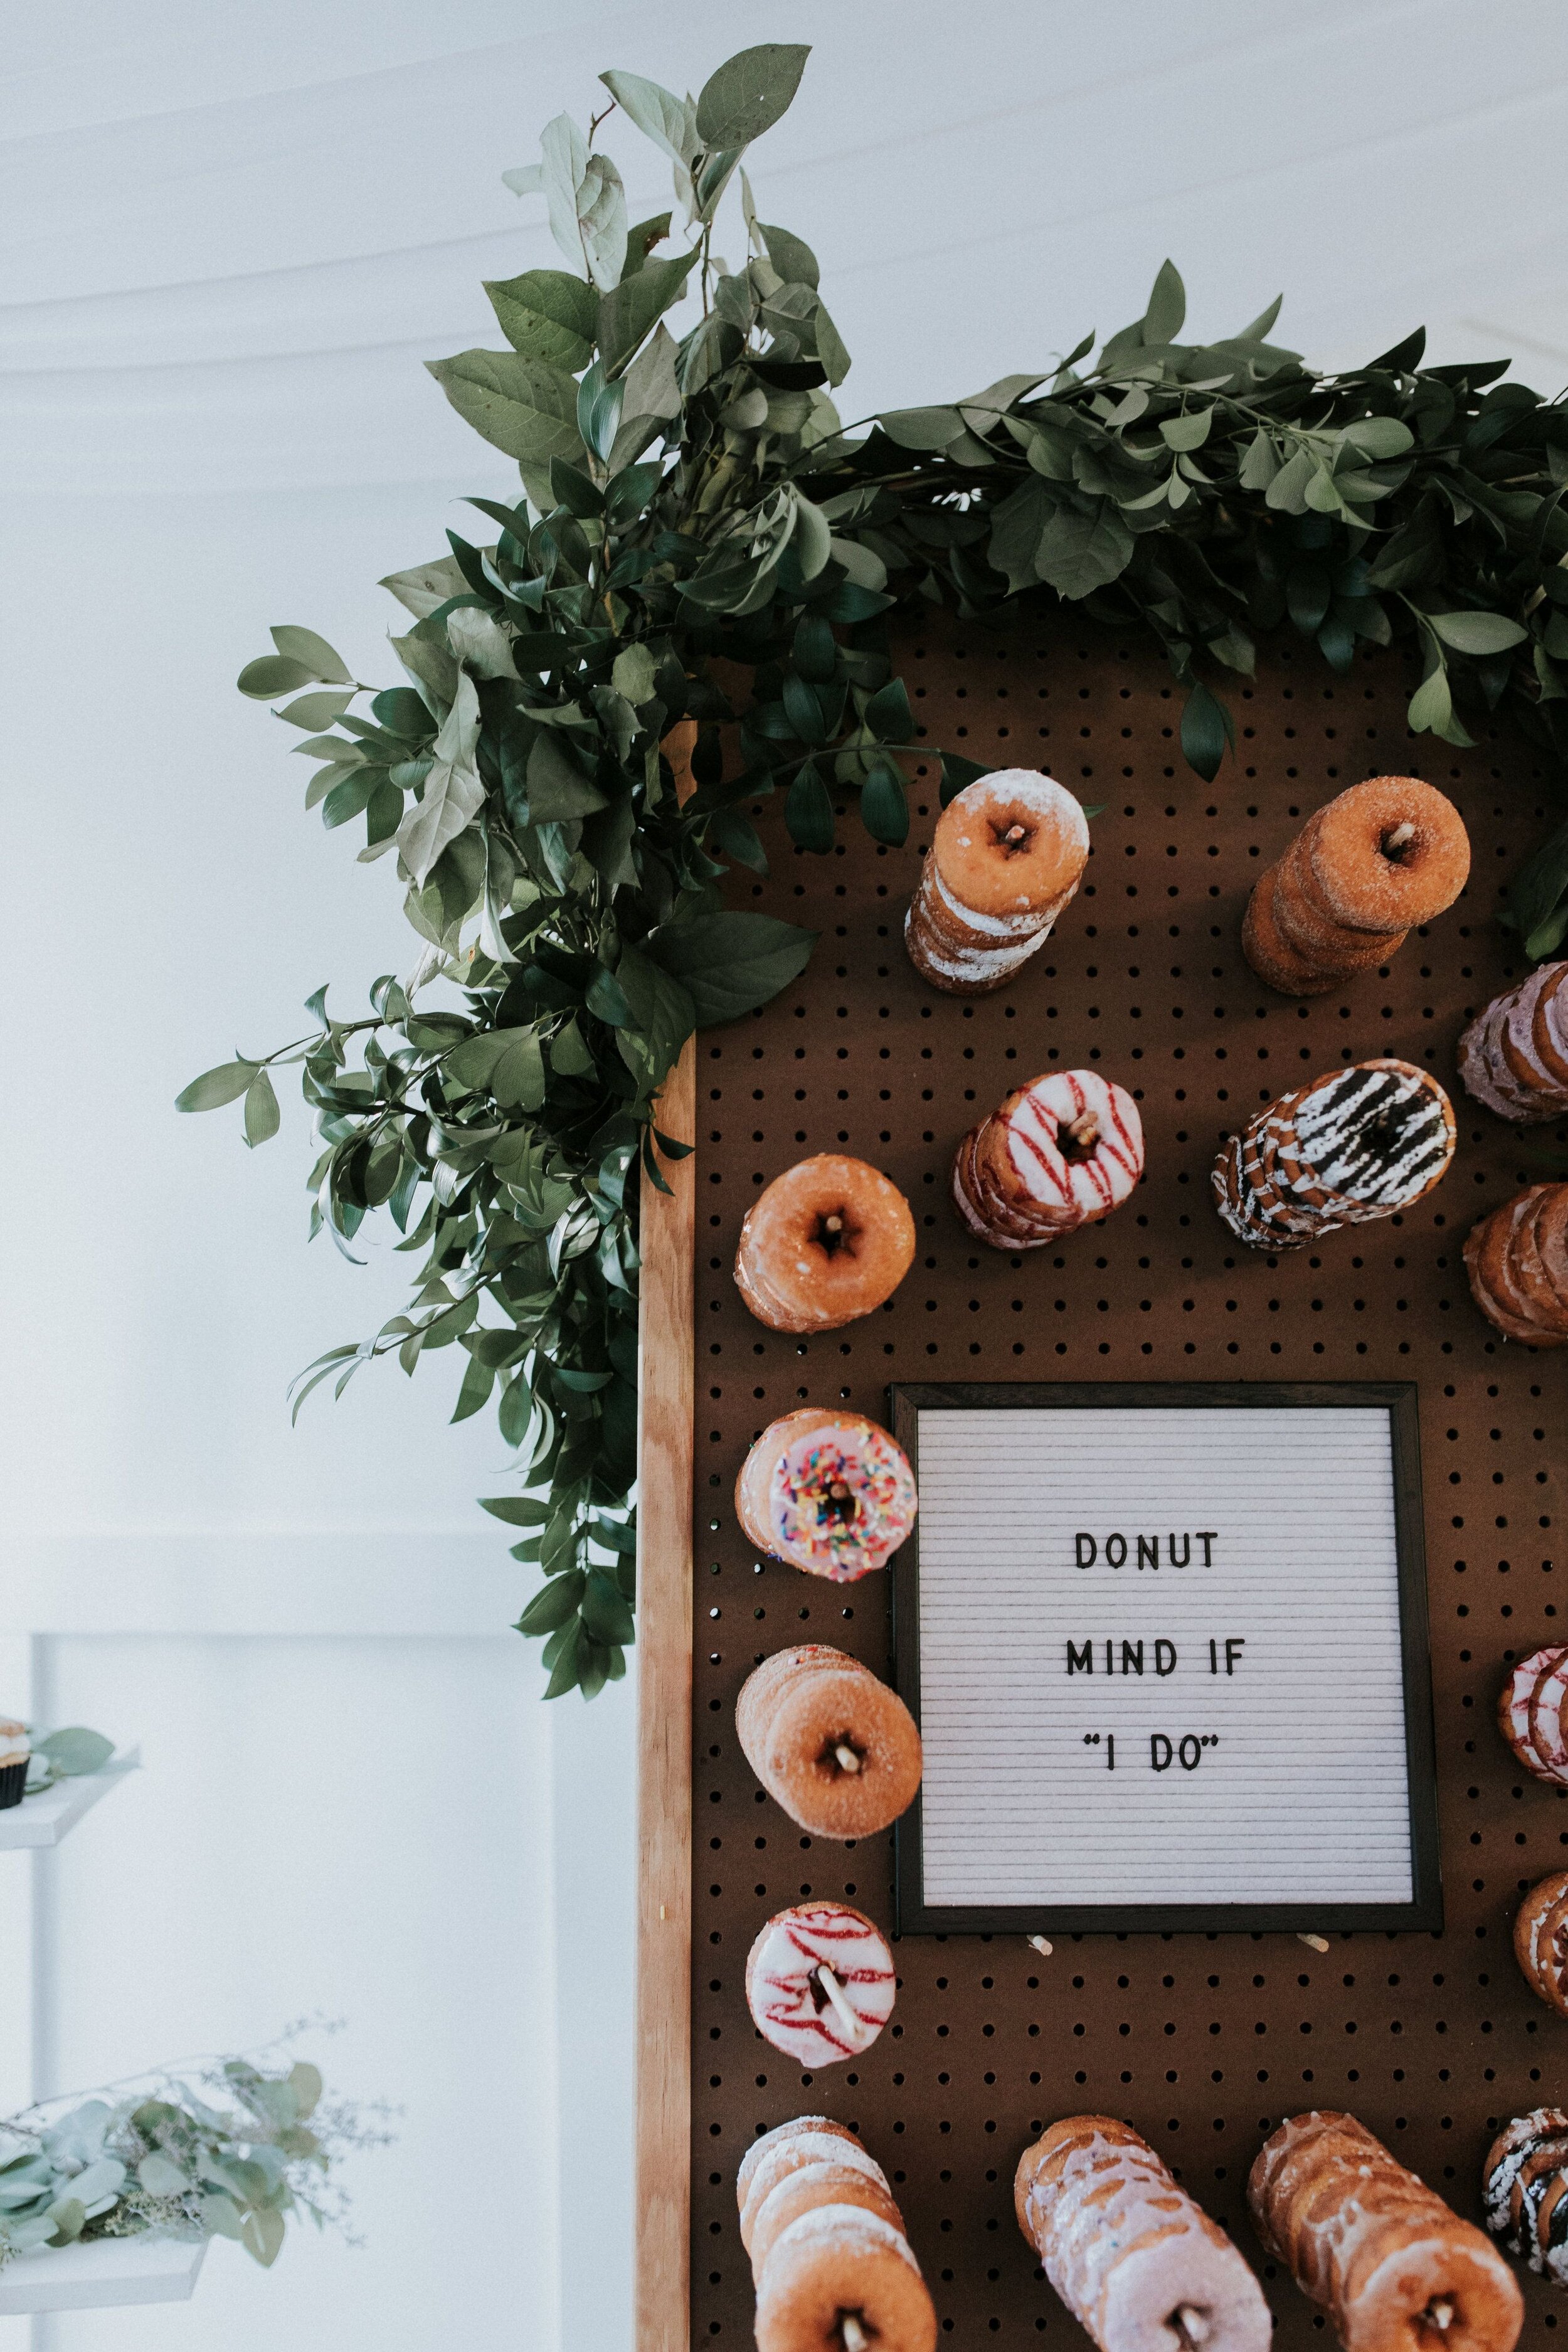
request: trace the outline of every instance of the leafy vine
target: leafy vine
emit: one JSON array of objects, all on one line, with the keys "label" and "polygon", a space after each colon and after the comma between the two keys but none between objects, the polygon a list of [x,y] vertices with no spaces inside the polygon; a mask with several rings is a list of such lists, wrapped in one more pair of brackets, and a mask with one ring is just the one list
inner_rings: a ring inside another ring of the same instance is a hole
[{"label": "leafy vine", "polygon": [[[930,756],[891,662],[886,616],[911,596],[981,617],[1030,594],[1154,638],[1184,691],[1180,739],[1189,764],[1212,780],[1235,738],[1223,677],[1252,674],[1260,639],[1292,629],[1342,674],[1361,644],[1403,645],[1420,661],[1409,723],[1455,744],[1502,709],[1560,765],[1568,754],[1568,415],[1489,363],[1425,368],[1419,331],[1362,369],[1324,376],[1271,339],[1278,302],[1234,337],[1184,343],[1184,290],[1167,262],[1137,323],[968,397],[843,426],[830,397],[850,366],[805,243],[758,218],[742,157],[794,99],[807,50],[766,44],[723,64],[694,100],[617,70],[586,135],[565,115],[546,128],[540,163],[503,176],[519,194],[542,194],[571,271],[533,269],[486,288],[508,346],[430,363],[453,407],[521,467],[522,500],[471,500],[499,533],[384,581],[412,622],[393,642],[408,683],[374,693],[312,630],[283,626],[238,684],[299,730],[316,772],[305,797],[329,829],[364,818],[364,862],[393,856],[424,950],[411,975],[377,980],[367,1017],[340,1021],[313,995],[310,1033],[275,1053],[208,1070],[178,1098],[191,1111],[241,1098],[248,1144],[279,1129],[272,1070],[297,1063],[320,1139],[310,1223],[345,1251],[368,1215],[384,1206],[419,1263],[407,1311],[306,1370],[295,1401],[390,1352],[406,1370],[447,1345],[467,1355],[455,1419],[494,1406],[524,1491],[484,1505],[520,1532],[513,1556],[544,1575],[518,1627],[544,1640],[547,1697],[619,1677],[635,1626],[636,1188],[690,1146],[658,1126],[658,1094],[687,1037],[767,1002],[805,966],[813,935],[721,903],[727,866],[768,869],[752,810],[780,788],[789,837],[812,852],[834,845],[836,789],[879,842],[907,839],[906,759]],[[673,212],[629,226],[620,174],[594,136],[617,110],[669,157],[685,247],[666,258]],[[1515,879],[1508,918],[1540,956],[1568,936],[1568,823]],[[737,195],[745,258],[732,270],[713,248],[725,196]],[[943,799],[984,770],[942,753]],[[701,312],[677,341],[663,317],[689,292]]]}]

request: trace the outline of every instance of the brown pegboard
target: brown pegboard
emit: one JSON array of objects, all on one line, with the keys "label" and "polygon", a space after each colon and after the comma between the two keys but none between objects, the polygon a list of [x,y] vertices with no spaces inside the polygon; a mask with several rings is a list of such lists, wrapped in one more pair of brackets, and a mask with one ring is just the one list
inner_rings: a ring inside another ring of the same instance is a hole
[{"label": "brown pegboard", "polygon": [[[1013,2166],[1048,2119],[1089,2108],[1121,2114],[1145,2134],[1263,2273],[1284,2352],[1324,2341],[1324,2320],[1261,2258],[1244,2210],[1247,2167],[1280,2116],[1314,2105],[1348,2106],[1472,2217],[1479,2160],[1496,2119],[1568,2095],[1568,2030],[1526,1991],[1510,1956],[1510,1922],[1521,1888],[1568,1861],[1563,1799],[1520,1775],[1490,1720],[1502,1665],[1558,1630],[1551,1548],[1563,1360],[1503,1344],[1470,1305],[1459,1249],[1474,1219],[1535,1176],[1518,1136],[1458,1092],[1453,1050],[1465,1018],[1526,967],[1492,919],[1500,886],[1550,816],[1531,755],[1502,735],[1465,752],[1407,733],[1404,666],[1379,655],[1336,679],[1313,648],[1278,648],[1254,685],[1236,684],[1239,754],[1207,788],[1180,761],[1177,693],[1150,651],[1020,615],[1002,635],[934,616],[907,626],[898,655],[923,735],[982,759],[1045,768],[1089,802],[1104,802],[1085,885],[1051,940],[1007,992],[966,1003],[926,988],[903,954],[900,919],[937,813],[934,765],[918,773],[908,845],[877,847],[852,815],[829,859],[795,852],[770,806],[759,817],[775,871],[734,897],[821,931],[804,979],[753,1018],[698,1041],[694,1773],[692,2343],[751,2345],[753,2291],[736,2226],[733,2172],[757,2132],[802,2111],[853,2123],[892,2179],[947,2337],[961,2346],[1084,2341],[1037,2272],[1011,2213]],[[1410,1380],[1420,1384],[1447,1932],[1339,1937],[1321,1957],[1290,1936],[1060,1937],[1047,1959],[1017,1937],[902,1939],[895,2019],[863,2061],[806,2075],[756,2035],[744,2003],[743,1961],[763,1919],[803,1895],[843,1895],[890,1919],[890,1836],[847,1847],[806,1839],[758,1790],[733,1736],[734,1696],[761,1656],[803,1639],[831,1642],[889,1671],[887,1578],[841,1591],[753,1556],[734,1522],[731,1488],[752,1436],[805,1399],[884,1415],[889,1381],[1048,1379]],[[1306,1003],[1268,993],[1241,959],[1239,920],[1250,883],[1316,805],[1365,773],[1421,772],[1458,802],[1475,848],[1467,896],[1386,969]],[[1389,1051],[1432,1066],[1455,1093],[1460,1147],[1447,1179],[1415,1212],[1273,1262],[1240,1249],[1212,1211],[1207,1173],[1217,1145],[1258,1103],[1340,1062]],[[946,1170],[962,1132],[1016,1084],[1050,1067],[1099,1064],[1138,1095],[1148,1140],[1148,1182],[1114,1219],[1025,1259],[976,1248],[947,1205]],[[920,1234],[915,1266],[886,1308],[846,1330],[802,1341],[764,1331],[742,1307],[730,1276],[740,1221],[763,1184],[800,1156],[847,1150],[883,1167],[910,1197]],[[1568,2301],[1529,2281],[1526,2344],[1568,2321]]]}]

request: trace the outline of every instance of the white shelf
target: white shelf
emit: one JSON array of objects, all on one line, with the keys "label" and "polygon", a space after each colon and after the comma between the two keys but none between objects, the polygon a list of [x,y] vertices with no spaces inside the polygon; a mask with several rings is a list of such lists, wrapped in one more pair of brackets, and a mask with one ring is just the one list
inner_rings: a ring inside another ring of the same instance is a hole
[{"label": "white shelf", "polygon": [[[117,1751],[101,1772],[60,1780],[48,1788],[0,1812],[0,1852],[16,1849],[52,1848],[95,1805],[141,1764],[139,1745]],[[9,2273],[0,2273],[0,2293]],[[0,2309],[10,2308],[0,2301]]]},{"label": "white shelf", "polygon": [[20,2255],[0,2273],[0,2316],[179,2301],[191,2297],[210,2242],[144,2235],[121,2240],[107,2239]]}]

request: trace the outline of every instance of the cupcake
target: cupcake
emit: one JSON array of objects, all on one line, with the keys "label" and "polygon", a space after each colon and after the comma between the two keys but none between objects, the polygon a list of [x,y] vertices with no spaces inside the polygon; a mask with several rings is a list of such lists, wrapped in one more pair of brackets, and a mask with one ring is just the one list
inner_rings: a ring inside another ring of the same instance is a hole
[{"label": "cupcake", "polygon": [[22,1802],[31,1752],[26,1725],[0,1717],[0,1811],[12,1808]]}]

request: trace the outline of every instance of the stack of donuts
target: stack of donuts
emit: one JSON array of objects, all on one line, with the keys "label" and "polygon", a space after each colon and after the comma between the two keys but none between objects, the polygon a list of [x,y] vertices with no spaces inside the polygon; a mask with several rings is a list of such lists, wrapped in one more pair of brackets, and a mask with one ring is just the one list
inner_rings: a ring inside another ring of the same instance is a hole
[{"label": "stack of donuts", "polygon": [[858,1660],[827,1645],[812,1644],[778,1652],[752,1672],[737,1697],[735,1719],[739,1742],[759,1780],[790,1818],[812,1834],[845,1841],[886,1828],[906,1810],[919,1789],[922,1764],[920,1733],[901,1699]]},{"label": "stack of donuts", "polygon": [[908,1457],[889,1433],[865,1416],[807,1405],[773,1422],[752,1445],[736,1483],[734,1509],[742,1530],[757,1549],[831,1581],[851,1581],[882,1567],[909,1537],[918,1510],[915,1483]]},{"label": "stack of donuts", "polygon": [[1548,1645],[1538,1650],[1513,1667],[1499,1698],[1499,1727],[1516,1759],[1528,1773],[1552,1786],[1568,1786],[1568,1727],[1563,1720],[1563,1709],[1568,1701],[1568,1645]]},{"label": "stack of donuts", "polygon": [[1523,2256],[1531,2271],[1568,2286],[1568,2115],[1559,2108],[1543,2106],[1507,2123],[1493,2142],[1483,2163],[1482,2193],[1487,2226],[1513,2254]]},{"label": "stack of donuts", "polygon": [[1128,2126],[1113,2118],[1090,2115],[1058,2121],[1025,2152],[1015,2177],[1015,2205],[1020,2229],[1037,2252],[1054,2289],[1102,2352],[1267,2352],[1273,2323],[1256,2277],[1231,2241],[1179,2186],[1153,2149]]},{"label": "stack of donuts", "polygon": [[906,920],[905,940],[910,960],[925,980],[948,993],[973,995],[999,988],[1037,950],[1078,888],[1089,850],[1088,824],[1080,803],[1058,783],[1037,772],[1023,769],[994,772],[959,791],[940,817]]},{"label": "stack of donuts", "polygon": [[1143,1138],[1137,1105],[1122,1088],[1090,1070],[1047,1074],[1011,1094],[963,1139],[954,1159],[951,1181],[953,1202],[969,1230],[990,1246],[1007,1252],[1044,1247],[1080,1225],[1103,1219],[1132,1193],[1143,1170]]},{"label": "stack of donuts", "polygon": [[1473,1097],[1506,1119],[1519,1123],[1542,1123],[1568,1116],[1568,998],[1563,992],[1568,961],[1541,965],[1523,983],[1494,999],[1465,1030],[1458,1047],[1458,1065],[1463,1084]]},{"label": "stack of donuts", "polygon": [[1452,1108],[1441,1086],[1425,1071],[1398,1059],[1380,1058],[1329,1074],[1272,1102],[1225,1145],[1211,1179],[1219,1214],[1239,1239],[1251,1247],[1273,1251],[1300,1247],[1344,1224],[1373,1221],[1408,1208],[1441,1180],[1452,1158],[1457,1135]]},{"label": "stack of donuts", "polygon": [[767,1922],[754,1941],[746,1966],[746,1995],[752,2020],[767,2042],[804,2065],[814,2068],[862,2054],[877,2038],[893,2011],[897,1981],[891,1949],[872,1921],[851,1905],[817,1900],[788,1908]]},{"label": "stack of donuts", "polygon": [[1259,2236],[1268,2251],[1284,2263],[1303,2292],[1326,2311],[1347,2352],[1512,2352],[1524,2320],[1521,2292],[1506,2263],[1479,2230],[1459,2217],[1351,2115],[1316,2111],[1288,2119],[1265,2144],[1252,2166],[1247,2195]]},{"label": "stack of donuts", "polygon": [[1561,2015],[1568,2015],[1568,1871],[1551,1874],[1529,1892],[1516,1915],[1513,1932],[1514,1956],[1527,1982],[1546,2005]]},{"label": "stack of donuts", "polygon": [[889,1179],[863,1160],[840,1154],[819,1154],[798,1162],[767,1186],[745,1217],[737,1249],[733,1277],[746,1305],[758,1320],[779,1332],[802,1333],[836,1328],[871,1312],[889,1298],[912,1263],[916,1233],[908,1202]]},{"label": "stack of donuts", "polygon": [[755,2142],[740,2165],[736,2184],[742,2240],[750,2256],[757,2294],[755,2334],[759,2352],[934,2352],[936,2316],[885,2175],[849,2127],[809,2116],[782,2124]]},{"label": "stack of donuts", "polygon": [[1258,976],[1281,993],[1299,996],[1326,993],[1352,973],[1384,963],[1398,949],[1409,929],[1431,920],[1458,898],[1468,876],[1469,846],[1462,819],[1444,795],[1417,778],[1382,776],[1351,787],[1315,814],[1279,861],[1260,877],[1249,899],[1242,931],[1244,953]]},{"label": "stack of donuts", "polygon": [[1528,1187],[1476,1224],[1467,1239],[1463,1252],[1472,1295],[1483,1313],[1503,1335],[1541,1349],[1568,1344],[1568,1182],[1542,1182]]}]

